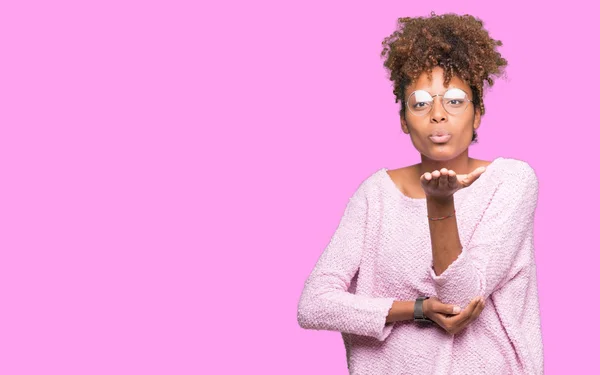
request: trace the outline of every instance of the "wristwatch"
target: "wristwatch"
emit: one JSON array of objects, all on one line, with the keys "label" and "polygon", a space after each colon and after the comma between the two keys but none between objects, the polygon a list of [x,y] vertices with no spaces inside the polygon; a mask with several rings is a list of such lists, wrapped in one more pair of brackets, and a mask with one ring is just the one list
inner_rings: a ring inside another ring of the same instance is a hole
[{"label": "wristwatch", "polygon": [[430,298],[428,297],[418,297],[415,302],[414,309],[414,321],[419,322],[432,322],[432,320],[425,316],[423,312],[423,301]]}]

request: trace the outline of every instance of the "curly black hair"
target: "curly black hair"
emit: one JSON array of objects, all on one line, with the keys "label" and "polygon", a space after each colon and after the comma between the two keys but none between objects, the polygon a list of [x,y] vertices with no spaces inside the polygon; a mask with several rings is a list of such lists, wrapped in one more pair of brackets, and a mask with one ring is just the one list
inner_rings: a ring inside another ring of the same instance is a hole
[{"label": "curly black hair", "polygon": [[[405,117],[405,108],[404,97],[406,88],[425,71],[430,79],[432,69],[438,66],[444,68],[444,84],[448,85],[453,76],[457,76],[470,86],[473,93],[473,105],[481,111],[482,116],[485,112],[483,98],[485,81],[490,88],[494,82],[494,77],[504,76],[507,62],[495,48],[502,45],[502,41],[491,38],[480,19],[470,15],[459,15],[452,13],[437,15],[432,11],[430,17],[403,17],[398,19],[397,30],[383,40],[381,57],[385,57],[384,65],[389,71],[389,79],[393,82],[396,101],[402,103],[400,115]],[[477,134],[474,130],[472,142],[476,142]]]}]

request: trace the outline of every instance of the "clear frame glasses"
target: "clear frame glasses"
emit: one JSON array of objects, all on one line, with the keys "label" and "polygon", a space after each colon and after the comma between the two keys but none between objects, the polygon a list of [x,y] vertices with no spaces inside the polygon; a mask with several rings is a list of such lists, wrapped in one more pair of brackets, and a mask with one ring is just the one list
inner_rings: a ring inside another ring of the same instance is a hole
[{"label": "clear frame glasses", "polygon": [[428,114],[431,110],[433,106],[433,101],[436,96],[442,96],[442,104],[444,109],[451,115],[458,115],[463,113],[472,101],[468,97],[466,92],[458,88],[450,88],[442,95],[440,94],[432,95],[428,92],[424,90],[417,90],[410,94],[407,101],[405,103],[411,113],[417,116],[423,116]]}]

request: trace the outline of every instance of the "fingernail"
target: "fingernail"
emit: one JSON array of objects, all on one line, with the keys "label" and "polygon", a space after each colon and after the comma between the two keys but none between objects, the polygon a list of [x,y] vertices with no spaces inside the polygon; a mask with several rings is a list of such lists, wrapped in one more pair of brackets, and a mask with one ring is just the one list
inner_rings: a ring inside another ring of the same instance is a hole
[{"label": "fingernail", "polygon": [[459,306],[454,306],[453,309],[453,313],[456,314],[460,313],[461,309]]}]

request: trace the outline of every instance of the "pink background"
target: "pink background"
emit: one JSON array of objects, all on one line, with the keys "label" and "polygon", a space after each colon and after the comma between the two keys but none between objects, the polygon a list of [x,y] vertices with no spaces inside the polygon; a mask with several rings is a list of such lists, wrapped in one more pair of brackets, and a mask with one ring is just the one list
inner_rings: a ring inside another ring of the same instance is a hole
[{"label": "pink background", "polygon": [[297,303],[305,280],[337,226],[349,198],[362,180],[381,167],[395,168],[418,162],[420,157],[401,128],[391,86],[380,57],[382,39],[394,30],[397,17],[429,15],[429,11],[467,13],[481,17],[492,36],[505,42],[500,50],[509,62],[507,80],[499,80],[486,97],[487,111],[479,131],[480,143],[471,147],[470,156],[489,160],[501,156],[526,160],[536,171],[541,185],[535,230],[546,374],[592,373],[596,364],[598,267],[599,263],[597,177],[598,128],[597,15],[581,2],[373,2],[321,1],[221,2],[218,7],[190,1],[13,1],[0,4],[0,374],[347,374],[343,343],[339,332],[302,330],[296,322]]}]

